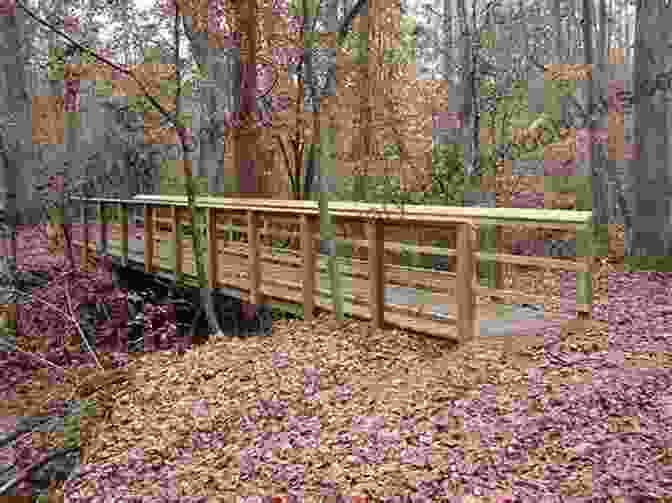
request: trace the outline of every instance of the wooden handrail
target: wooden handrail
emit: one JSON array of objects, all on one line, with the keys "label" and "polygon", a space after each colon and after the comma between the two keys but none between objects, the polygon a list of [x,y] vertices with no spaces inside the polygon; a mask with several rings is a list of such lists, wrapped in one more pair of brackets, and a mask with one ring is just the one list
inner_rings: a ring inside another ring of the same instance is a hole
[{"label": "wooden handrail", "polygon": [[[479,208],[410,206],[401,211],[396,207],[361,203],[330,203],[330,212],[335,218],[365,220],[366,240],[344,240],[368,248],[369,311],[366,318],[370,319],[373,328],[381,328],[385,320],[385,280],[384,251],[401,251],[401,245],[384,243],[384,224],[392,222],[419,226],[457,225],[458,233],[457,248],[453,250],[418,246],[407,246],[422,254],[438,254],[457,257],[456,289],[457,313],[456,323],[459,338],[464,341],[475,336],[476,295],[535,297],[522,293],[503,289],[503,284],[498,274],[495,288],[485,288],[473,282],[476,260],[483,260],[577,271],[577,309],[581,319],[590,319],[592,292],[590,244],[591,212],[498,208]],[[306,319],[312,319],[315,306],[321,304],[313,299],[316,256],[314,244],[319,213],[315,201],[267,201],[240,199],[198,198],[198,209],[206,211],[208,287],[217,287],[217,245],[222,227],[217,224],[222,212],[244,212],[247,222],[247,241],[249,298],[253,304],[263,303],[263,294],[260,262],[262,258],[259,234],[267,235],[269,230],[260,228],[259,217],[279,214],[290,215],[300,222],[303,297]],[[577,252],[582,256],[578,264],[564,260],[475,251],[471,234],[480,225],[526,225],[557,229],[571,228],[577,230]],[[85,215],[85,203],[96,203],[101,210],[108,204],[120,204],[122,211],[122,261],[128,261],[128,205],[142,205],[144,209],[144,266],[146,272],[154,272],[154,234],[157,224],[168,224],[171,229],[172,267],[176,282],[183,273],[180,227],[182,214],[186,205],[186,197],[166,196],[137,196],[131,200],[119,200],[103,198],[80,199],[84,226],[83,263],[86,263],[89,238]],[[396,306],[394,311],[418,314],[422,311]],[[163,208],[168,208],[170,217],[165,219]],[[100,236],[107,242],[106,228]],[[110,223],[101,218],[104,228]]]},{"label": "wooden handrail", "polygon": [[[382,219],[386,222],[420,223],[425,225],[448,224],[467,222],[477,223],[481,225],[523,225],[539,228],[565,230],[572,230],[590,225],[593,212],[568,210],[501,208],[429,206],[420,205],[406,206],[403,210],[391,204],[387,205],[355,202],[329,202],[331,217],[359,220],[366,220],[370,218]],[[319,209],[316,201],[272,200],[200,197],[195,201],[198,207],[211,207],[219,209],[244,213],[250,210],[268,214],[287,215],[295,218],[302,214],[319,216]],[[92,202],[124,202],[154,206],[170,206],[187,207],[187,197],[183,196],[139,195],[130,200],[118,200],[103,198],[90,198],[85,200]],[[84,200],[73,196],[73,200]]]}]

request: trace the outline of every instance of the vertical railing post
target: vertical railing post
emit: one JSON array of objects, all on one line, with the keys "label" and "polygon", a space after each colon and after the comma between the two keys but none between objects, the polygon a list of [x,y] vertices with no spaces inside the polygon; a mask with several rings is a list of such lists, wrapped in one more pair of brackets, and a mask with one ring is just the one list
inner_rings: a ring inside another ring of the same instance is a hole
[{"label": "vertical railing post", "polygon": [[315,254],[313,237],[315,229],[315,221],[313,217],[304,213],[301,217],[301,227],[303,267],[303,300],[304,320],[309,322],[313,320],[315,307],[314,302],[315,276],[316,254]]},{"label": "vertical railing post", "polygon": [[472,282],[474,277],[474,268],[475,260],[470,235],[471,230],[470,223],[467,222],[458,224],[457,247],[457,264],[456,283],[458,335],[462,343],[474,337],[475,333],[475,293],[472,286]]},{"label": "vertical railing post", "polygon": [[171,240],[172,238],[172,255],[175,287],[178,287],[182,283],[183,277],[183,268],[182,266],[183,258],[181,241],[182,237],[178,206],[171,206],[172,230]]},{"label": "vertical railing post", "polygon": [[371,307],[372,327],[374,330],[383,328],[384,324],[384,290],[385,286],[384,281],[384,243],[383,222],[377,218],[373,218],[366,223],[367,238],[369,242],[369,253],[368,257],[369,277],[369,302]]},{"label": "vertical railing post", "polygon": [[581,320],[590,320],[592,316],[592,280],[593,256],[592,243],[593,231],[590,225],[583,227],[577,227],[576,235],[577,237],[577,261],[582,262],[586,265],[588,271],[577,271],[576,290],[577,318]]},{"label": "vertical railing post", "polygon": [[[495,287],[500,290],[504,290],[504,282],[505,264],[495,261]],[[496,243],[494,253],[497,253],[497,247],[502,245],[503,239],[503,225],[496,225],[495,235],[495,239]],[[496,296],[492,296],[491,299],[500,302],[504,300],[500,297]],[[511,266],[506,265],[507,269]]]},{"label": "vertical railing post", "polygon": [[217,286],[218,270],[218,266],[217,262],[218,258],[216,225],[216,208],[209,207],[207,210],[207,236],[208,244],[207,248],[208,264],[208,287],[214,290]]},{"label": "vertical railing post", "polygon": [[260,289],[260,279],[261,275],[260,264],[260,258],[258,242],[258,213],[252,210],[247,210],[248,230],[248,243],[249,265],[250,304],[257,306],[263,302],[262,301]]},{"label": "vertical railing post", "polygon": [[123,202],[120,203],[121,221],[121,258],[122,266],[127,267],[128,265],[129,243],[129,222],[128,224],[129,212],[128,203]]},{"label": "vertical railing post", "polygon": [[227,217],[225,226],[226,226],[224,245],[226,246],[230,243],[229,242],[234,240],[232,225],[233,225],[231,217]]},{"label": "vertical railing post", "polygon": [[86,214],[86,199],[82,199],[81,204],[81,221],[83,237],[83,245],[80,256],[81,269],[88,272],[89,235]]},{"label": "vertical railing post", "polygon": [[146,203],[144,206],[144,256],[145,272],[150,274],[153,270],[154,229],[153,212],[153,207]]},{"label": "vertical railing post", "polygon": [[270,224],[269,220],[270,220],[267,216],[265,219],[264,217],[263,231],[262,236],[263,234],[262,242],[265,247],[273,248],[272,247],[272,238],[269,233],[270,231]]},{"label": "vertical railing post", "polygon": [[[479,222],[480,250],[483,252],[495,254],[497,251],[497,244],[500,233],[498,230],[500,226],[498,224],[484,223]],[[478,262],[479,278],[479,283],[484,279],[488,288],[498,288],[498,281],[500,280],[501,266],[495,259],[491,260],[481,260]],[[491,298],[496,301],[501,300],[496,296],[492,295]]]}]

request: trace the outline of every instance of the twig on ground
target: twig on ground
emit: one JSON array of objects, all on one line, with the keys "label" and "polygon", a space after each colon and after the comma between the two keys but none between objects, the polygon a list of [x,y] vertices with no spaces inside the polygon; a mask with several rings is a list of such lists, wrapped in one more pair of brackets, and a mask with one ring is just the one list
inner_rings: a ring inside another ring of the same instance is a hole
[{"label": "twig on ground", "polygon": [[68,309],[71,313],[70,318],[77,328],[81,336],[85,342],[95,361],[100,370],[104,370],[104,369],[98,360],[86,336],[81,328],[80,323],[76,321],[72,312],[72,306],[69,291],[69,282],[66,282],[66,294],[68,305]]}]

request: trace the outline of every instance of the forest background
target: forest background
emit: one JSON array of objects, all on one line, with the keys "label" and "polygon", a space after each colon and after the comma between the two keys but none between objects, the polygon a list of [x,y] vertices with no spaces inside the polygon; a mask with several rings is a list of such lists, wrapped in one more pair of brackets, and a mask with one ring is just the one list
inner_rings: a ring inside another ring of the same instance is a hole
[{"label": "forest background", "polygon": [[[631,3],[613,1],[467,2],[446,0],[440,5],[407,5],[395,2],[331,2],[315,12],[316,3],[256,3],[252,24],[240,4],[214,11],[186,1],[181,31],[189,42],[178,52],[182,86],[175,81],[175,43],[164,35],[170,32],[169,6],[159,1],[142,10],[128,3],[62,2],[36,5],[36,11],[88,47],[95,48],[129,68],[169,112],[177,88],[183,96],[184,118],[190,131],[200,192],[227,195],[240,194],[245,162],[253,165],[253,188],[244,192],[255,197],[314,197],[320,174],[331,181],[332,198],[424,204],[496,204],[500,206],[593,209],[597,223],[623,223],[627,230],[625,247],[632,255],[667,256],[671,242],[665,202],[669,181],[656,145],[665,134],[649,135],[643,121],[664,117],[668,106],[657,92],[627,103],[642,82],[661,82],[650,62],[646,69],[655,79],[635,71],[635,45],[656,31],[644,19],[667,19],[670,10],[657,1],[637,10]],[[84,179],[89,194],[128,197],[138,193],[183,193],[185,170],[176,135],[133,80],[112,70],[26,16],[17,62],[25,72],[31,103],[32,153],[21,165],[22,189],[16,192],[23,212],[39,205],[36,188],[45,184],[39,178],[67,165],[70,177]],[[242,125],[230,120],[241,106],[241,60],[250,60],[240,46],[225,44],[236,33],[253,33],[256,61],[254,113],[258,119]],[[333,173],[315,171],[309,155],[320,125],[335,128],[336,160]],[[319,48],[311,48],[312,70],[307,69],[303,40],[308,11],[313,13]],[[331,49],[336,33],[328,27],[331,14],[340,27],[348,16],[352,17],[338,50]],[[120,25],[111,40],[101,41],[104,18]],[[661,210],[653,216],[640,211],[654,196]],[[649,141],[648,159],[633,158],[631,151],[646,152],[639,139]],[[316,111],[313,87],[322,88],[323,109]],[[661,239],[648,232],[652,219],[660,222]],[[637,113],[658,99],[655,115]],[[577,145],[590,147],[590,155],[576,156]],[[633,174],[644,165],[649,176],[638,178]],[[497,183],[496,173],[508,178],[505,187]],[[75,97],[72,110],[65,110],[69,95]],[[209,18],[206,32],[197,28]],[[337,77],[327,83],[331,67]]]}]

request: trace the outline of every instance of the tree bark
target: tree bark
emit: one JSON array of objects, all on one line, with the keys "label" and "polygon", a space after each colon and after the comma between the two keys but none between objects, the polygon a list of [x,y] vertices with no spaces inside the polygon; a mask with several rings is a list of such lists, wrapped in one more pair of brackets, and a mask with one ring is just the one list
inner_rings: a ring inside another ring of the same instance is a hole
[{"label": "tree bark", "polygon": [[232,81],[237,80],[236,69],[237,63],[234,49],[226,49],[215,47],[208,40],[208,33],[203,31],[195,32],[193,28],[193,21],[190,16],[183,16],[183,24],[185,33],[190,43],[190,48],[199,67],[207,73],[207,80],[201,83],[201,88],[199,93],[200,111],[198,115],[199,131],[198,175],[208,177],[208,192],[212,194],[220,194],[225,192],[224,160],[225,152],[225,143],[223,137],[225,126],[221,118],[223,110],[230,111],[236,107],[233,101],[233,90]]},{"label": "tree bark", "polygon": [[[332,302],[337,320],[344,321],[344,302],[340,275],[337,260],[337,252],[334,227],[328,207],[329,192],[331,188],[329,183],[333,170],[331,165],[335,156],[335,134],[333,110],[330,110],[331,125],[327,131],[323,131],[320,125],[321,92],[317,92],[312,56],[312,38],[306,26],[312,26],[312,22],[309,18],[306,0],[303,0],[304,30],[304,60],[306,67],[306,80],[310,88],[310,95],[313,99],[313,138],[310,154],[314,162],[314,167],[320,184],[319,199],[321,248],[326,248],[328,255],[328,270],[330,281]],[[332,17],[328,22],[331,29],[335,32],[335,21]],[[336,91],[332,80],[332,88],[324,91]],[[318,158],[316,150],[319,145],[320,156]]]},{"label": "tree bark", "polygon": [[[199,287],[200,287],[201,309],[205,312],[210,331],[215,337],[224,335],[215,314],[212,290],[209,286],[205,271],[203,251],[201,244],[201,231],[198,217],[200,213],[196,206],[196,199],[198,191],[192,175],[190,155],[186,143],[183,126],[180,121],[181,105],[181,77],[179,56],[180,50],[179,20],[180,16],[179,8],[176,3],[176,10],[174,24],[175,64],[175,78],[178,84],[175,100],[175,111],[177,138],[180,143],[185,174],[185,185],[190,213],[190,220],[192,232],[192,242],[193,256],[195,260]],[[192,335],[196,327],[192,326]]]},{"label": "tree bark", "polygon": [[[585,193],[584,204],[588,204],[590,194],[592,200],[589,207],[577,207],[577,209],[592,209],[594,230],[594,243],[600,245],[593,251],[598,255],[607,255],[606,241],[612,212],[610,210],[607,197],[609,172],[615,168],[613,161],[609,163],[607,151],[607,142],[598,138],[598,130],[601,134],[608,132],[608,115],[605,110],[594,119],[590,115],[583,125],[587,147],[582,154],[577,148],[577,175],[586,177],[586,182],[590,184]],[[580,81],[580,85],[585,88],[585,110],[590,111],[595,109],[598,99],[606,95],[607,85],[606,65],[603,58],[605,47],[604,42],[599,39],[597,44],[593,44],[592,29],[595,20],[592,0],[583,0],[582,11],[583,22],[582,27],[584,50],[584,62],[587,67],[592,69],[591,79]]]},{"label": "tree bark", "polygon": [[17,253],[16,226],[23,223],[37,224],[39,216],[39,202],[36,197],[32,197],[33,176],[37,162],[37,153],[33,145],[31,98],[28,92],[28,84],[26,74],[26,63],[22,48],[25,41],[24,32],[26,21],[24,10],[9,3],[11,11],[0,16],[0,167],[4,177],[6,221],[10,232],[10,259],[16,265],[18,260]]},{"label": "tree bark", "polygon": [[639,152],[638,159],[630,160],[628,172],[629,185],[632,189],[633,212],[630,240],[626,232],[626,255],[651,260],[667,258],[672,254],[672,215],[670,201],[672,194],[671,180],[672,158],[669,130],[672,108],[669,91],[657,90],[648,97],[646,90],[655,88],[656,75],[670,66],[669,27],[672,22],[672,6],[666,8],[664,0],[653,0],[639,3],[635,30],[634,85],[635,102],[634,107],[634,136]]},{"label": "tree bark", "polygon": [[374,59],[372,50],[375,39],[373,35],[374,25],[373,9],[374,7],[373,0],[367,0],[366,14],[362,14],[359,33],[365,36],[367,43],[367,55],[366,62],[362,65],[359,82],[360,90],[360,124],[359,128],[361,145],[360,151],[359,168],[355,174],[353,200],[363,202],[366,198],[368,182],[368,165],[372,160],[372,137],[371,98],[374,76]]},{"label": "tree bark", "polygon": [[240,96],[240,127],[234,132],[234,165],[237,171],[239,194],[244,197],[260,197],[259,188],[259,175],[256,161],[259,138],[259,131],[255,124],[256,114],[257,71],[256,62],[257,41],[256,36],[256,0],[247,0],[238,6],[237,18],[241,33],[240,60],[241,77]]},{"label": "tree bark", "polygon": [[[561,0],[551,0],[552,4],[552,13],[554,30],[555,34],[553,39],[554,43],[554,52],[555,62],[559,64],[566,64],[566,59],[564,37],[564,33],[562,29],[561,10]],[[560,116],[560,120],[567,126],[570,122],[568,115],[568,107],[567,98],[563,96],[559,100]]]}]

